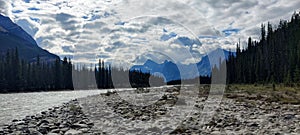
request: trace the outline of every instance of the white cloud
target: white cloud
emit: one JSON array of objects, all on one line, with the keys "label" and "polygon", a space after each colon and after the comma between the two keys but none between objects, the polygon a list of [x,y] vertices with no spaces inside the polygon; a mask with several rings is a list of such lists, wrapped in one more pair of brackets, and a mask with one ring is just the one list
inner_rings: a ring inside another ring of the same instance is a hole
[{"label": "white cloud", "polygon": [[[300,1],[296,0],[284,1],[286,0],[276,0],[264,1],[254,0],[250,1],[244,0],[185,0],[181,1],[169,0],[160,1],[154,0],[118,0],[114,1],[98,0],[87,0],[83,1],[73,0],[52,0],[48,1],[40,0],[30,0],[29,4],[21,0],[0,0],[0,12],[10,17],[21,26],[36,39],[41,47],[61,56],[76,54],[74,58],[78,58],[79,62],[92,62],[99,58],[106,58],[107,61],[117,60],[127,62],[133,62],[138,56],[150,51],[158,51],[163,52],[175,58],[177,62],[186,63],[191,62],[189,55],[198,56],[195,60],[199,60],[201,55],[220,47],[221,48],[234,50],[239,38],[243,44],[249,36],[259,40],[260,24],[269,21],[276,25],[280,19],[289,19],[293,12],[299,10],[300,5]],[[189,47],[173,44],[178,37],[187,37],[193,40],[200,36],[201,45],[194,44]],[[163,29],[177,34],[176,37],[170,39],[164,42],[160,40],[164,33]],[[228,34],[221,32],[229,29],[239,29],[240,31]],[[193,52],[192,54],[185,52],[187,51]]]}]

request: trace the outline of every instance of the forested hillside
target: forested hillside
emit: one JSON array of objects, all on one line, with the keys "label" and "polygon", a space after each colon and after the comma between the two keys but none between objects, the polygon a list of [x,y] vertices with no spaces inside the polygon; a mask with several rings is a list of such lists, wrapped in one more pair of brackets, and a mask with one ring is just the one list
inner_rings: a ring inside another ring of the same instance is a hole
[{"label": "forested hillside", "polygon": [[284,84],[299,83],[300,81],[300,18],[299,13],[294,13],[290,21],[281,20],[278,26],[274,27],[269,23],[266,25],[262,24],[261,29],[261,37],[260,41],[253,41],[250,36],[248,40],[248,47],[242,51],[238,42],[237,46],[236,57],[230,56],[227,62],[227,71],[228,83],[286,83]]}]

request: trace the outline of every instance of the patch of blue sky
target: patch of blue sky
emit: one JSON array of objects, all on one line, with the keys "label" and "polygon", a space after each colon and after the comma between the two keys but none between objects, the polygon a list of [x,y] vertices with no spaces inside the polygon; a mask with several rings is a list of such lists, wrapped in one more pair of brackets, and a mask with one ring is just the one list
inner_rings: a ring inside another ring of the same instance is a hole
[{"label": "patch of blue sky", "polygon": [[12,13],[19,13],[23,12],[23,10],[12,10]]},{"label": "patch of blue sky", "polygon": [[93,21],[99,19],[101,19],[101,16],[99,15],[94,15],[94,13],[88,21]]},{"label": "patch of blue sky", "polygon": [[168,40],[177,36],[177,34],[173,32],[169,33],[171,34],[163,34],[160,39],[162,41],[168,41]]},{"label": "patch of blue sky", "polygon": [[225,35],[226,37],[232,35],[233,33],[237,33],[241,30],[237,28],[232,28],[234,29],[226,29],[222,31]]},{"label": "patch of blue sky", "polygon": [[110,16],[111,14],[107,12],[105,12],[103,16],[105,17],[105,18]]},{"label": "patch of blue sky", "polygon": [[30,19],[38,23],[40,23],[40,19],[36,18],[30,17]]},{"label": "patch of blue sky", "polygon": [[125,22],[121,21],[114,24],[116,25],[120,25],[124,26],[125,24]]},{"label": "patch of blue sky", "polygon": [[169,32],[164,28],[163,28],[163,32]]},{"label": "patch of blue sky", "polygon": [[88,19],[90,17],[86,16],[82,16],[83,19]]},{"label": "patch of blue sky", "polygon": [[217,36],[205,35],[201,35],[197,37],[200,39],[216,39],[220,37]]},{"label": "patch of blue sky", "polygon": [[41,10],[39,8],[31,7],[32,8],[28,8],[28,10],[36,11]]},{"label": "patch of blue sky", "polygon": [[196,40],[192,39],[191,39],[187,37],[178,37],[175,41],[175,43],[186,46],[190,46],[190,47],[194,45],[194,44],[197,45],[202,45],[202,44],[199,40],[195,39]]},{"label": "patch of blue sky", "polygon": [[26,3],[30,3],[31,0],[22,0]]}]

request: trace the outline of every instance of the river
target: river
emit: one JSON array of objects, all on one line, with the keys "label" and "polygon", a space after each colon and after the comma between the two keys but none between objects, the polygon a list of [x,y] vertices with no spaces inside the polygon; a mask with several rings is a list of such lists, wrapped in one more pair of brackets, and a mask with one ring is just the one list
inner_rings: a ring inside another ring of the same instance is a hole
[{"label": "river", "polygon": [[10,123],[13,119],[21,119],[29,115],[33,115],[46,110],[51,107],[58,106],[65,102],[67,102],[73,99],[84,97],[86,97],[90,95],[94,95],[106,92],[106,90],[78,90],[74,91],[70,91],[50,92],[43,92],[23,93],[1,94],[0,95],[0,125],[6,124]]}]

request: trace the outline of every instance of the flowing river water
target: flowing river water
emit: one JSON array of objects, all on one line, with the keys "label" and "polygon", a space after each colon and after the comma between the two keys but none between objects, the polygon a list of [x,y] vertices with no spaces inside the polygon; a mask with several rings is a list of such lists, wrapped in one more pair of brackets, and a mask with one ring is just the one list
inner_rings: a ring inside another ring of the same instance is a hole
[{"label": "flowing river water", "polygon": [[106,90],[77,90],[75,91],[69,91],[49,92],[45,92],[23,93],[1,94],[0,95],[0,125],[8,124],[9,123],[14,119],[21,119],[29,115],[33,115],[46,110],[51,107],[58,106],[65,102],[67,102],[73,99],[84,97],[86,97],[90,95],[94,95],[106,92]]}]

